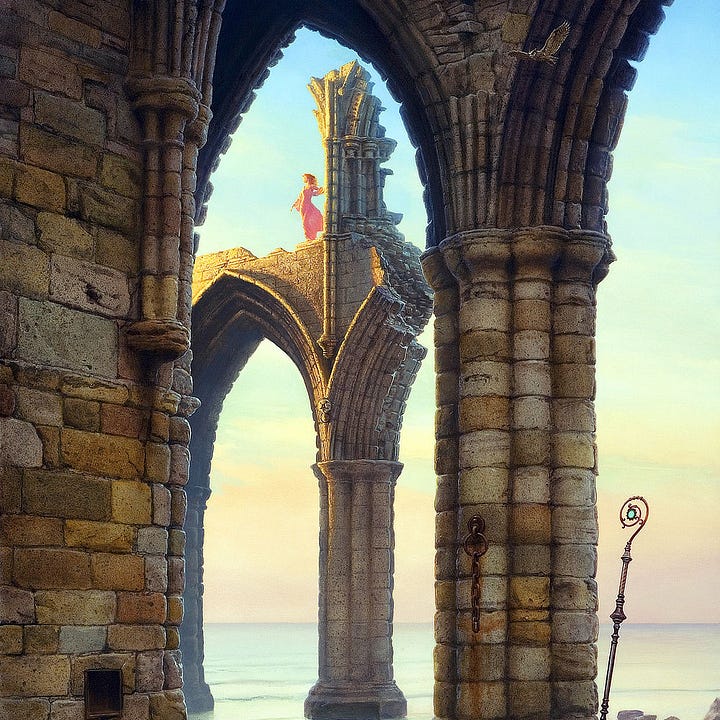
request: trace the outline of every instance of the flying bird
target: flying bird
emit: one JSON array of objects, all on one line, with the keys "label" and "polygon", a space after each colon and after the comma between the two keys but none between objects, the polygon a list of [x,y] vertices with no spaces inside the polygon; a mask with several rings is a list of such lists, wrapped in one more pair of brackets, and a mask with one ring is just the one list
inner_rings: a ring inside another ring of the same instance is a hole
[{"label": "flying bird", "polygon": [[509,54],[513,56],[527,58],[536,61],[547,62],[553,64],[557,63],[557,58],[556,54],[568,36],[570,31],[570,25],[568,21],[565,21],[551,32],[542,47],[533,49],[528,52],[517,50],[510,51]]}]

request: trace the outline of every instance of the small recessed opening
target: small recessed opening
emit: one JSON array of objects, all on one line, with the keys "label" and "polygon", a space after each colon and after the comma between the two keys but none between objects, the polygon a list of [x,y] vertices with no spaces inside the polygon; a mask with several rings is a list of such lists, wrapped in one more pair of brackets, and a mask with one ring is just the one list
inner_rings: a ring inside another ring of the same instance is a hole
[{"label": "small recessed opening", "polygon": [[85,670],[85,718],[108,720],[121,717],[123,703],[121,670],[106,670]]}]

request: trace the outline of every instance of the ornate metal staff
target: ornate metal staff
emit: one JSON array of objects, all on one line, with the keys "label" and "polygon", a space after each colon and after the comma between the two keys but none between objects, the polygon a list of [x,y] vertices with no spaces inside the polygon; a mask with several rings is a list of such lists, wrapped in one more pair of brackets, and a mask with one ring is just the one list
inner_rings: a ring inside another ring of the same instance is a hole
[{"label": "ornate metal staff", "polygon": [[626,619],[623,609],[625,598],[624,594],[628,571],[628,566],[632,559],[630,552],[633,540],[644,526],[649,516],[649,506],[643,497],[637,496],[628,499],[620,509],[620,520],[623,527],[631,527],[638,526],[626,544],[624,552],[621,557],[622,567],[618,594],[615,609],[610,617],[613,621],[613,627],[605,686],[601,710],[600,720],[606,720],[608,710],[610,690],[621,623]]}]

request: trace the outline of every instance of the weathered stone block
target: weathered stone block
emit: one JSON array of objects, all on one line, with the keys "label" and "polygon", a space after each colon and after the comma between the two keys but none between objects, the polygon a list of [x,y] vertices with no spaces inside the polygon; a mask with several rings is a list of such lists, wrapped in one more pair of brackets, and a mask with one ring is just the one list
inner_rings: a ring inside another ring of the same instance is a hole
[{"label": "weathered stone block", "polygon": [[595,577],[597,566],[597,550],[593,545],[581,544],[566,544],[556,546],[554,556],[554,572],[559,575],[582,578]]},{"label": "weathered stone block", "polygon": [[593,365],[575,364],[559,364],[554,366],[554,379],[555,395],[559,398],[575,398],[590,399],[595,397],[595,369]]},{"label": "weathered stone block", "polygon": [[0,718],[11,720],[47,720],[50,710],[50,704],[47,700],[41,699],[28,699],[22,700],[0,699]]},{"label": "weathered stone block", "polygon": [[585,544],[596,545],[598,540],[598,530],[597,513],[595,507],[562,507],[553,508],[553,523],[554,537],[556,542],[563,545],[578,544]]},{"label": "weathered stone block", "polygon": [[507,498],[509,477],[508,468],[484,467],[468,468],[460,471],[459,498],[461,504],[497,503],[502,502]]},{"label": "weathered stone block", "polygon": [[59,644],[59,652],[62,654],[72,654],[72,655],[95,652],[100,652],[104,649],[106,640],[106,628],[103,626],[65,626],[60,629]]},{"label": "weathered stone block", "polygon": [[553,440],[553,464],[557,467],[586,468],[591,470],[596,465],[595,446],[592,435],[585,433],[575,433],[566,432],[555,434]]},{"label": "weathered stone block", "polygon": [[166,526],[170,525],[171,515],[171,504],[172,498],[170,490],[165,486],[158,484],[153,484],[152,491],[153,523],[157,525]]},{"label": "weathered stone block", "polygon": [[19,325],[17,353],[19,357],[36,363],[111,376],[116,375],[117,357],[117,327],[113,321],[48,302],[38,302],[20,297],[19,306]]},{"label": "weathered stone block", "polygon": [[16,207],[2,203],[0,206],[0,234],[3,240],[32,246],[35,245],[35,227],[33,219]]},{"label": "weathered stone block", "polygon": [[138,691],[145,692],[158,692],[162,690],[164,686],[163,651],[158,651],[138,653],[137,657],[136,672],[136,686]]},{"label": "weathered stone block", "polygon": [[547,505],[531,504],[514,506],[511,511],[511,540],[518,545],[537,545],[550,544],[552,535],[551,526],[551,510]]},{"label": "weathered stone block", "polygon": [[96,249],[96,261],[100,264],[125,273],[133,273],[138,271],[138,243],[133,235],[114,231],[108,228],[100,227],[97,232]]},{"label": "weathered stone block", "polygon": [[513,571],[520,575],[530,575],[549,574],[552,568],[551,557],[551,548],[547,545],[534,545],[530,544],[517,546],[513,548]]},{"label": "weathered stone block", "polygon": [[122,523],[144,525],[150,524],[151,520],[152,502],[150,486],[142,482],[122,481],[115,481],[112,487],[112,516],[115,521]]},{"label": "weathered stone block", "polygon": [[138,593],[120,592],[118,596],[117,618],[119,622],[129,624],[159,624],[164,623],[167,615],[167,603],[165,595],[159,592],[148,592]]},{"label": "weathered stone block", "polygon": [[59,627],[52,625],[27,625],[24,630],[25,653],[29,655],[44,654],[57,654],[59,646]]},{"label": "weathered stone block", "polygon": [[457,712],[461,718],[471,718],[476,716],[478,708],[483,708],[483,718],[493,719],[505,717],[505,687],[503,682],[462,682],[457,685]]},{"label": "weathered stone block", "polygon": [[27,163],[65,175],[71,175],[89,178],[93,177],[97,171],[98,157],[98,150],[78,142],[46,131],[38,127],[22,123],[20,127],[20,136],[21,158]]},{"label": "weathered stone block", "polygon": [[515,609],[547,609],[550,605],[550,580],[546,577],[523,576],[510,577],[510,594],[509,598],[511,607]]},{"label": "weathered stone block", "polygon": [[168,531],[160,527],[148,527],[138,529],[137,547],[138,552],[145,554],[158,554],[165,555],[168,550]]},{"label": "weathered stone block", "polygon": [[598,706],[598,700],[597,687],[593,681],[576,681],[574,682],[555,682],[552,689],[553,703],[556,712],[561,713],[565,716],[571,715],[583,717],[595,716]]},{"label": "weathered stone block", "polygon": [[59,394],[18,386],[16,390],[18,417],[37,425],[45,425],[58,426],[62,424],[62,414],[61,399]]},{"label": "weathered stone block", "polygon": [[14,196],[17,201],[40,209],[61,212],[66,208],[66,188],[62,175],[28,165],[17,164]]},{"label": "weathered stone block", "polygon": [[83,258],[92,258],[93,246],[93,238],[78,221],[61,215],[47,212],[40,212],[37,217],[37,225],[40,232],[38,246],[47,252],[55,252],[61,255]]},{"label": "weathered stone block", "polygon": [[39,467],[43,464],[43,452],[42,443],[35,428],[32,424],[14,418],[2,417],[0,421],[0,466],[11,465],[28,468]]},{"label": "weathered stone block", "polygon": [[100,180],[103,186],[127,197],[140,198],[142,190],[142,184],[141,169],[138,164],[123,156],[107,153],[103,155],[100,173]]},{"label": "weathered stone block", "polygon": [[511,645],[509,648],[508,675],[511,680],[530,681],[538,681],[547,680],[550,676],[550,647],[523,646]]},{"label": "weathered stone block", "polygon": [[[62,452],[63,459],[67,464],[75,469],[112,477],[128,478],[142,476],[144,469],[144,448],[140,441],[129,438],[86,432],[65,427],[61,432]],[[121,522],[127,521],[115,513],[115,499],[118,492],[115,487],[126,488],[126,483],[116,483],[113,487],[113,518]]]},{"label": "weathered stone block", "polygon": [[165,628],[160,625],[112,625],[108,627],[108,647],[113,650],[127,650],[138,651],[160,649],[165,647]]},{"label": "weathered stone block", "polygon": [[507,363],[490,361],[468,362],[463,366],[459,389],[461,397],[490,395],[497,396],[505,396],[509,394],[510,386],[510,376],[511,368]]},{"label": "weathered stone block", "polygon": [[96,522],[70,519],[65,522],[65,543],[72,547],[81,547],[94,550],[112,552],[130,552],[133,546],[134,534],[133,528],[128,525],[104,522]]},{"label": "weathered stone block", "polygon": [[132,233],[137,228],[139,213],[139,204],[136,200],[119,195],[116,192],[88,184],[80,190],[80,207],[81,215],[84,220],[117,230]]},{"label": "weathered stone block", "polygon": [[58,92],[72,98],[79,99],[82,94],[82,80],[77,70],[77,66],[64,54],[57,51],[50,51],[25,44],[20,51],[19,79],[31,86],[43,88],[51,92]]},{"label": "weathered stone block", "polygon": [[509,639],[512,644],[527,646],[548,647],[551,635],[551,626],[548,618],[545,620],[540,619],[536,620],[514,620],[509,623]]},{"label": "weathered stone block", "polygon": [[84,705],[84,701],[80,700],[54,700],[51,705],[51,709],[50,720],[84,720],[85,716]]},{"label": "weathered stone block", "polygon": [[115,593],[96,590],[83,591],[61,590],[36,592],[36,598],[38,622],[42,623],[64,625],[96,625],[107,624],[113,621],[115,614]]},{"label": "weathered stone block", "polygon": [[180,690],[173,690],[158,694],[154,694],[150,696],[150,716],[151,720],[187,720],[187,715],[184,702],[184,696]]},{"label": "weathered stone block", "polygon": [[0,543],[11,546],[63,545],[63,534],[62,521],[58,519],[34,516],[22,514],[24,515],[6,515],[0,518]]},{"label": "weathered stone block", "polygon": [[10,293],[5,291],[0,291],[0,317],[4,318],[0,326],[0,357],[11,357],[17,345],[17,298]]},{"label": "weathered stone block", "polygon": [[463,432],[488,429],[498,429],[503,430],[509,428],[509,420],[510,402],[509,398],[502,396],[481,396],[479,397],[463,397],[460,401],[459,426]]},{"label": "weathered stone block", "polygon": [[128,314],[130,306],[130,298],[127,277],[118,271],[79,259],[55,255],[52,260],[50,278],[50,298],[69,306],[110,317],[122,317]]},{"label": "weathered stone block", "polygon": [[23,627],[20,625],[0,625],[0,655],[16,655],[22,653],[23,647]]},{"label": "weathered stone block", "polygon": [[141,436],[145,421],[144,415],[142,411],[136,408],[132,408],[113,404],[103,403],[101,409],[101,429],[103,433],[113,435],[122,435],[128,437],[137,438]]},{"label": "weathered stone block", "polygon": [[109,482],[68,472],[61,473],[42,470],[28,471],[24,474],[23,492],[24,509],[28,512],[40,515],[46,515],[93,520],[105,519],[109,515],[111,486]]},{"label": "weathered stone block", "polygon": [[526,717],[550,717],[551,701],[550,683],[542,681],[514,681],[509,684],[509,709],[511,717],[520,719]]},{"label": "weathered stone block", "polygon": [[0,657],[0,695],[18,697],[49,696],[57,696],[66,695],[68,691],[70,678],[70,662],[67,656],[46,656]]},{"label": "weathered stone block", "polygon": [[106,121],[102,113],[77,102],[45,92],[35,91],[35,108],[36,122],[42,126],[90,145],[103,145],[106,135]]},{"label": "weathered stone block", "polygon": [[127,590],[142,590],[145,582],[144,571],[144,563],[141,557],[133,555],[101,553],[94,553],[91,557],[92,576],[93,586],[100,589]]},{"label": "weathered stone block", "polygon": [[89,554],[71,550],[46,548],[38,549],[16,549],[13,568],[13,578],[18,587],[37,589],[63,588],[72,589],[83,589],[91,587]]},{"label": "weathered stone block", "polygon": [[63,380],[61,390],[64,395],[95,401],[123,404],[128,400],[129,392],[126,386],[119,384],[112,384],[108,382],[89,377],[70,377],[66,376]]},{"label": "weathered stone block", "polygon": [[180,625],[184,616],[184,601],[182,596],[178,595],[179,596],[167,596],[167,623],[173,625]]},{"label": "weathered stone block", "polygon": [[100,403],[92,401],[88,401],[76,398],[65,398],[63,405],[63,418],[66,426],[98,433],[100,429]]},{"label": "weathered stone block", "polygon": [[49,258],[43,251],[32,245],[4,240],[0,240],[0,255],[2,259],[0,266],[0,281],[2,288],[26,297],[46,298],[49,290]]},{"label": "weathered stone block", "polygon": [[594,645],[553,643],[552,667],[553,677],[559,680],[594,680],[597,670],[597,649]]},{"label": "weathered stone block", "polygon": [[570,611],[554,611],[552,625],[552,641],[559,643],[593,643],[597,641],[598,631],[598,618],[594,612]]},{"label": "weathered stone block", "polygon": [[18,588],[5,586],[0,586],[0,622],[4,623],[27,624],[35,621],[35,601],[32,593]]},{"label": "weathered stone block", "polygon": [[464,469],[474,467],[507,467],[509,463],[510,437],[509,432],[497,430],[479,430],[463,434],[459,440],[459,449],[460,467]]}]

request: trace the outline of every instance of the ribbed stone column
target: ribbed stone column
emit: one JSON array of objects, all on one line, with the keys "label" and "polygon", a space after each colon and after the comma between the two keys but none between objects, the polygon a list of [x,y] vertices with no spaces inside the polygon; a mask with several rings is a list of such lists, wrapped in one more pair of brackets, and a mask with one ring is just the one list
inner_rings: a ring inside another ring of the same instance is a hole
[{"label": "ribbed stone column", "polygon": [[319,720],[382,718],[398,718],[406,715],[406,700],[393,680],[392,657],[392,584],[394,539],[392,520],[395,483],[403,464],[390,461],[356,460],[318,462],[313,468],[320,484],[319,678],[305,702],[305,716]]},{"label": "ribbed stone column", "polygon": [[458,426],[459,368],[458,289],[456,280],[449,271],[438,248],[432,248],[422,257],[423,271],[434,292],[434,334],[436,381],[436,446],[434,463],[437,482],[435,503],[436,515],[435,593],[436,597],[434,671],[434,713],[437,718],[453,718],[456,700],[456,653],[457,639],[456,616],[456,571],[458,492]]},{"label": "ribbed stone column", "polygon": [[214,699],[204,677],[203,593],[204,592],[203,577],[204,516],[211,490],[207,487],[190,485],[186,487],[187,495],[187,510],[185,526],[186,538],[186,585],[184,595],[184,616],[181,631],[181,646],[183,661],[183,689],[188,709],[192,712],[202,712],[214,709]]},{"label": "ribbed stone column", "polygon": [[[605,275],[610,254],[607,236],[550,227],[482,231],[456,234],[423,257],[423,268],[437,292],[436,358],[438,373],[437,457],[438,461],[436,673],[435,706],[437,719],[462,720],[590,718],[596,711],[596,592],[594,580],[597,531],[595,515],[594,386],[593,348],[595,285]],[[484,518],[489,549],[480,564],[480,631],[471,631],[471,561],[462,548],[469,518],[476,513]],[[452,341],[454,331],[460,348],[455,367],[445,344]],[[457,418],[456,435],[452,426],[453,409]],[[453,295],[458,301],[456,312],[450,299]]]},{"label": "ribbed stone column", "polygon": [[[457,644],[456,650],[457,682],[455,718],[465,720],[506,717],[506,666],[508,570],[507,536],[509,517],[511,442],[510,424],[512,327],[510,269],[511,253],[505,238],[497,233],[480,231],[456,236],[441,244],[441,251],[448,267],[457,279],[459,291],[458,325],[460,338],[458,480],[458,511],[455,519]],[[467,521],[474,515],[481,515],[485,521],[490,548],[481,561],[481,612],[479,633],[473,633],[471,614],[471,559],[460,547],[467,532]]]},{"label": "ribbed stone column", "polygon": [[598,537],[595,480],[597,465],[595,441],[595,415],[593,401],[595,394],[595,286],[607,273],[612,256],[606,235],[577,231],[568,233],[554,283],[552,337],[553,383],[552,414],[555,431],[552,448],[551,492],[553,540],[551,595],[552,617],[552,695],[553,717],[589,720],[598,712],[597,688],[594,681],[597,671],[597,655],[595,644],[598,630],[596,573],[596,546]]}]

